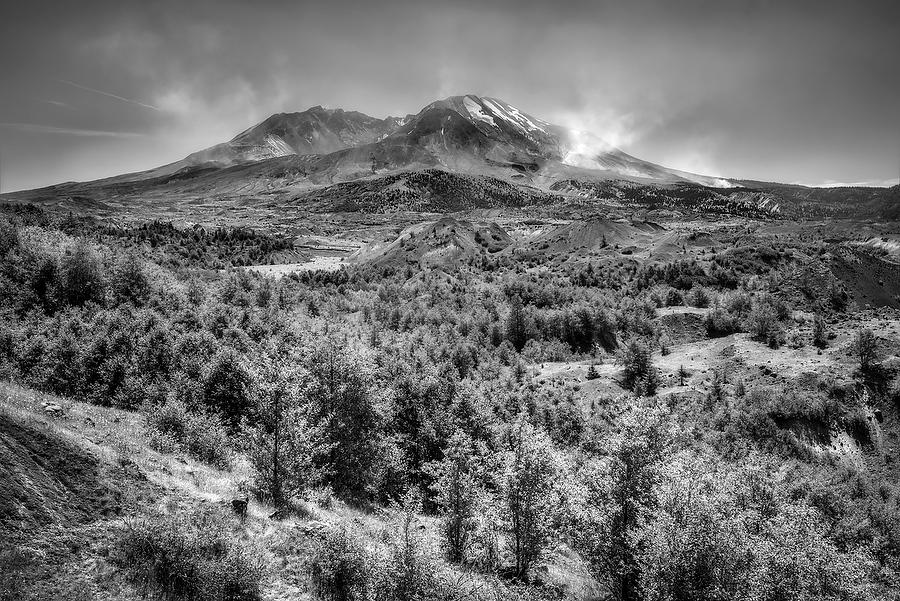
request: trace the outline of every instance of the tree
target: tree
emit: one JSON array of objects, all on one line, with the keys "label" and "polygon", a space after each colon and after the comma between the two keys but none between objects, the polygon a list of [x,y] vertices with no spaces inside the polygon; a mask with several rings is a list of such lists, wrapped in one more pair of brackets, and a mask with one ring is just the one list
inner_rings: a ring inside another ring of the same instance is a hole
[{"label": "tree", "polygon": [[617,601],[631,601],[638,598],[638,588],[640,543],[637,536],[640,526],[657,506],[657,487],[661,479],[661,468],[669,440],[665,414],[659,408],[640,412],[631,412],[623,421],[621,433],[608,442],[607,461],[596,460],[587,464],[582,475],[584,498],[576,503],[571,525],[571,533],[574,547],[587,562],[594,577],[603,584]]},{"label": "tree", "polygon": [[507,338],[513,345],[517,351],[521,351],[529,338],[528,331],[527,315],[521,300],[517,294],[510,300],[510,310],[507,319],[506,330]]},{"label": "tree", "polygon": [[119,302],[131,302],[137,304],[143,303],[149,293],[149,283],[145,272],[143,263],[134,252],[126,252],[119,257],[114,268],[111,284],[112,293]]},{"label": "tree", "polygon": [[821,515],[801,499],[795,499],[778,489],[763,465],[751,465],[735,469],[699,458],[682,457],[666,467],[666,480],[661,486],[659,506],[648,519],[637,538],[642,543],[639,559],[641,597],[647,601],[734,599],[765,601],[792,599],[842,599],[859,601],[883,598],[872,585],[879,566],[863,547],[841,550],[828,534]]},{"label": "tree", "polygon": [[269,349],[254,366],[250,398],[253,411],[252,420],[245,421],[245,436],[248,455],[256,473],[256,485],[261,497],[269,501],[277,508],[283,508],[289,500],[304,489],[314,485],[322,478],[322,472],[315,465],[315,458],[325,450],[318,430],[309,426],[305,415],[299,387],[303,374],[299,368],[274,349]]},{"label": "tree", "polygon": [[230,348],[226,348],[215,355],[203,375],[204,401],[212,409],[219,412],[229,423],[232,430],[236,430],[239,423],[246,414],[249,407],[248,389],[250,382],[249,374],[237,352]]},{"label": "tree", "polygon": [[826,325],[824,319],[820,314],[816,314],[814,318],[812,340],[813,345],[823,350],[827,345]]},{"label": "tree", "polygon": [[863,329],[858,331],[852,345],[853,352],[858,359],[860,371],[864,372],[868,372],[877,360],[877,342],[873,332],[868,329]]},{"label": "tree", "polygon": [[655,368],[652,364],[652,358],[650,349],[644,342],[637,338],[631,338],[622,348],[617,355],[616,362],[624,367],[623,374],[623,383],[624,387],[637,393],[651,396],[655,393],[658,386],[658,375]]},{"label": "tree", "polygon": [[105,287],[99,258],[96,253],[84,239],[78,238],[72,250],[61,258],[58,274],[59,290],[62,300],[69,304],[79,306],[91,301],[102,301]]},{"label": "tree", "polygon": [[767,344],[770,348],[777,349],[784,343],[784,330],[779,320],[778,307],[766,297],[754,303],[747,320],[747,327],[753,339]]},{"label": "tree", "polygon": [[375,391],[367,361],[363,357],[339,348],[335,340],[328,340],[322,349],[312,353],[307,359],[307,368],[311,377],[304,392],[309,401],[310,423],[320,428],[328,449],[319,466],[328,469],[328,482],[338,496],[353,501],[362,501],[370,495],[381,446],[381,415],[377,407]]},{"label": "tree", "polygon": [[432,488],[441,517],[441,531],[450,561],[456,563],[464,563],[472,535],[477,527],[477,508],[479,493],[472,440],[462,432],[457,432],[450,439],[444,453],[444,459],[435,466],[435,479]]},{"label": "tree", "polygon": [[546,545],[551,533],[551,523],[556,494],[557,462],[552,443],[544,432],[537,429],[520,416],[511,431],[510,450],[506,453],[504,482],[505,510],[508,527],[508,543],[515,560],[515,575],[519,578],[525,580],[532,565],[540,556]]}]

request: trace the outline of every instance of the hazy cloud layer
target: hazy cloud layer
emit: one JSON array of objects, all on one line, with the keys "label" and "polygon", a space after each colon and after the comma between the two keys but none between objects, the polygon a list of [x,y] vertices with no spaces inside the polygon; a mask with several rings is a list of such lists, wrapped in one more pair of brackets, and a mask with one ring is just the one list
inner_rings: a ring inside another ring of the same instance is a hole
[{"label": "hazy cloud layer", "polygon": [[678,168],[724,176],[807,183],[896,181],[900,164],[900,76],[900,2],[657,1],[653,2],[439,2],[420,1],[352,2],[120,2],[30,2],[0,9],[0,139],[4,190],[98,177],[157,166],[228,138],[275,112],[302,110],[316,104],[359,110],[377,116],[415,112],[433,99],[466,92],[497,96],[541,118],[594,133],[640,157]]}]

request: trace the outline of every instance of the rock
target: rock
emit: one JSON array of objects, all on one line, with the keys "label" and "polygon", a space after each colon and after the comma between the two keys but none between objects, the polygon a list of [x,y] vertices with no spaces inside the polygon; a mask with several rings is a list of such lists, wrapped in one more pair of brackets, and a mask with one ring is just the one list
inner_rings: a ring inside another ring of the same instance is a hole
[{"label": "rock", "polygon": [[328,525],[319,521],[311,521],[305,523],[297,524],[296,528],[301,533],[309,537],[324,538],[328,529]]},{"label": "rock", "polygon": [[242,522],[246,517],[247,509],[249,501],[249,498],[245,497],[243,498],[238,498],[232,499],[231,504],[232,509],[236,515],[238,515]]},{"label": "rock", "polygon": [[882,410],[878,409],[875,409],[873,413],[875,418],[879,423],[883,422],[884,418]]},{"label": "rock", "polygon": [[59,404],[47,402],[42,403],[44,413],[54,417],[62,415],[63,409]]}]

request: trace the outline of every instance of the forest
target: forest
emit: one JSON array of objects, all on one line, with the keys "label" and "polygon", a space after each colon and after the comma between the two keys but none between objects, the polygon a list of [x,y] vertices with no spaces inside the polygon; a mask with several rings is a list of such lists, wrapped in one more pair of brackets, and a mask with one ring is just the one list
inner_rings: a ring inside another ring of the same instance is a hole
[{"label": "forest", "polygon": [[[291,247],[284,237],[243,230],[192,231],[159,221],[120,229],[16,208],[0,212],[0,380],[46,394],[138,415],[147,447],[161,456],[184,456],[224,474],[244,474],[233,495],[265,509],[266,524],[302,520],[312,506],[349,512],[297,545],[267,546],[242,530],[243,518],[198,503],[181,512],[162,512],[145,502],[114,529],[105,562],[119,567],[134,590],[169,599],[263,599],[277,582],[325,601],[614,599],[620,601],[704,600],[895,599],[900,586],[900,493],[892,455],[872,457],[878,436],[872,416],[895,421],[900,400],[893,342],[856,317],[850,290],[836,279],[808,284],[799,275],[800,258],[828,253],[825,242],[798,235],[762,238],[714,254],[643,263],[620,253],[576,262],[490,253],[444,268],[349,264],[336,271],[301,271],[277,279],[240,268]],[[841,348],[842,374],[831,369],[796,377],[722,361],[701,367],[674,358],[687,343],[712,344],[731,336],[762,357],[788,349],[807,349],[814,358]],[[839,433],[863,451],[856,463],[821,448]],[[31,569],[8,548],[0,557],[9,573]],[[665,324],[694,316],[690,336]],[[573,365],[585,376],[553,377]]]}]

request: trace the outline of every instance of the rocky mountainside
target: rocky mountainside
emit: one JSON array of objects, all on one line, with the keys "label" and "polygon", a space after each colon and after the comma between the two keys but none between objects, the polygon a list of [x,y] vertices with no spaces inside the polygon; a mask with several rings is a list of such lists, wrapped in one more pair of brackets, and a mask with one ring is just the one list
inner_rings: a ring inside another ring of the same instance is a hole
[{"label": "rocky mountainside", "polygon": [[275,203],[309,204],[311,209],[385,212],[419,210],[444,212],[477,208],[512,207],[558,201],[666,211],[738,215],[750,217],[859,217],[896,218],[900,205],[898,187],[823,189],[784,184],[729,180],[670,169],[630,155],[595,136],[548,123],[496,98],[464,95],[432,102],[414,115],[380,119],[357,112],[314,107],[302,112],[274,115],[227,141],[156,169],[83,183],[70,183],[3,195],[4,201],[35,202],[81,212],[107,211],[161,199],[181,205],[201,200],[251,202],[257,194]]}]

